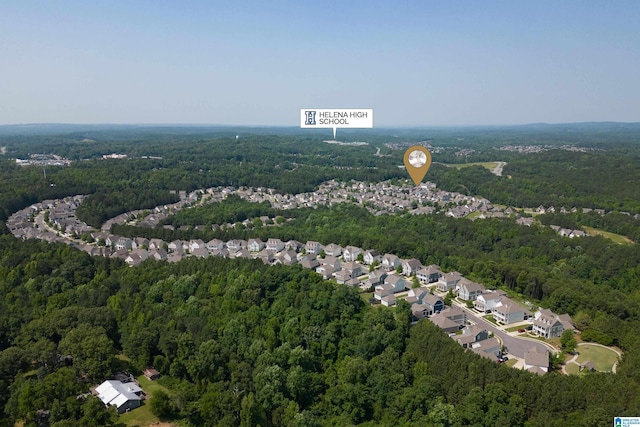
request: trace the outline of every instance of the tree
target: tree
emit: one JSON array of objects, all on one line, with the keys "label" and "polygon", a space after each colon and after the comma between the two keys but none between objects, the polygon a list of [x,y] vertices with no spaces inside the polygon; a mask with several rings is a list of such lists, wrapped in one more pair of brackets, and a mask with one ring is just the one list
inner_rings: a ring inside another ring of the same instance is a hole
[{"label": "tree", "polygon": [[568,329],[562,333],[560,340],[562,348],[565,352],[569,353],[573,353],[576,349],[577,345],[577,342],[575,338],[572,330]]},{"label": "tree", "polygon": [[169,395],[165,391],[161,390],[157,390],[152,393],[150,401],[150,407],[153,414],[160,418],[167,418],[173,416],[175,413],[176,408]]},{"label": "tree", "polygon": [[58,347],[61,354],[72,356],[74,367],[78,369],[91,378],[95,380],[101,380],[111,372],[115,352],[112,341],[107,336],[103,327],[94,327],[87,324],[80,324],[77,328],[70,330],[60,342]]},{"label": "tree", "polygon": [[417,277],[415,276],[413,276],[412,279],[412,288],[416,288],[420,287],[420,283]]},{"label": "tree", "polygon": [[448,306],[451,306],[454,296],[453,292],[454,291],[450,290],[449,291],[445,296],[443,300],[444,304]]}]

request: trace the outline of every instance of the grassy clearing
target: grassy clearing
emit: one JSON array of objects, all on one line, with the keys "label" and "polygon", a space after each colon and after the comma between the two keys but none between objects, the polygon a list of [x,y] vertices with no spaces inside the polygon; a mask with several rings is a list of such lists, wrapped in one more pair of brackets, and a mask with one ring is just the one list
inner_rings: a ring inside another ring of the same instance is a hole
[{"label": "grassy clearing", "polygon": [[618,361],[618,355],[613,350],[595,345],[585,343],[578,346],[577,350],[579,354],[576,360],[579,365],[588,361],[593,362],[595,369],[599,371],[611,372],[613,365]]},{"label": "grassy clearing", "polygon": [[[160,422],[160,419],[150,411],[149,398],[144,401],[140,407],[120,416],[118,419],[128,427],[145,427],[153,425]],[[162,390],[169,393],[167,389],[155,381],[149,381],[144,375],[140,375],[137,379],[141,388],[142,388],[149,397],[154,392],[158,390]]]},{"label": "grassy clearing", "polygon": [[600,235],[613,241],[619,244],[633,244],[634,242],[625,236],[605,231],[590,227],[584,226],[582,228],[586,231],[588,235]]},{"label": "grassy clearing", "polygon": [[446,166],[451,167],[458,169],[460,169],[466,167],[477,166],[481,166],[491,170],[495,169],[498,166],[499,162],[473,162],[475,163],[453,164],[445,164]]},{"label": "grassy clearing", "polygon": [[475,219],[481,216],[483,213],[479,211],[474,211],[467,215],[465,218],[470,219]]},{"label": "grassy clearing", "polygon": [[517,359],[513,358],[508,360],[503,364],[509,367],[511,367],[515,366],[518,361]]},{"label": "grassy clearing", "polygon": [[577,375],[579,372],[579,367],[577,364],[573,363],[568,363],[570,364],[565,365],[565,370],[567,374],[572,375]]}]

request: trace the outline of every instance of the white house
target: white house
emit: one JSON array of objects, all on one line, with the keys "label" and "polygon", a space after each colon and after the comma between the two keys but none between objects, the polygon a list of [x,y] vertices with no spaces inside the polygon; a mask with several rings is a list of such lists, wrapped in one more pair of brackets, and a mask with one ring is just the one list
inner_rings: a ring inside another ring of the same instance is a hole
[{"label": "white house", "polygon": [[259,239],[249,239],[247,244],[250,252],[258,252],[265,248],[265,244]]},{"label": "white house", "polygon": [[504,292],[490,292],[488,293],[484,293],[477,296],[474,302],[474,307],[478,310],[484,312],[488,312],[494,310],[500,303],[502,299],[505,295]]},{"label": "white house", "polygon": [[380,263],[382,258],[381,254],[378,251],[374,250],[367,250],[369,251],[365,251],[364,255],[363,260],[365,264],[370,265],[374,263],[376,260],[379,264]]},{"label": "white house", "polygon": [[435,265],[430,265],[430,266],[422,268],[416,272],[416,276],[420,281],[428,283],[434,283],[438,281],[441,275],[441,272],[439,267]]},{"label": "white house", "polygon": [[332,243],[324,247],[324,251],[327,256],[329,256],[338,257],[342,255],[342,247],[339,245]]},{"label": "white house", "polygon": [[344,249],[343,254],[343,259],[348,262],[352,261],[356,261],[358,255],[362,253],[362,249],[352,246],[348,246]]},{"label": "white house", "polygon": [[463,300],[468,301],[472,301],[482,294],[485,289],[483,285],[469,280],[465,278],[460,280],[458,287],[458,296]]},{"label": "white house", "polygon": [[144,393],[142,389],[134,382],[125,383],[115,380],[107,380],[94,389],[100,400],[106,405],[111,405],[116,407],[118,413],[121,414],[135,408],[139,407],[142,399],[141,397]]},{"label": "white house", "polygon": [[519,322],[523,321],[525,319],[527,311],[522,307],[511,299],[504,297],[501,302],[493,311],[493,315],[496,321],[503,324],[507,324]]},{"label": "white house", "polygon": [[412,276],[414,275],[423,267],[420,261],[414,258],[412,259],[406,260],[402,262],[402,273],[406,276]]},{"label": "white house", "polygon": [[439,278],[436,286],[439,291],[443,292],[447,292],[455,289],[458,283],[462,278],[461,274],[457,272],[451,272],[443,275]]},{"label": "white house", "polygon": [[314,241],[308,241],[305,246],[305,250],[307,254],[312,254],[319,255],[322,250],[323,250],[323,246],[318,242]]},{"label": "white house", "polygon": [[401,266],[401,260],[396,255],[390,254],[385,254],[382,259],[382,265],[384,269],[388,271],[395,270],[400,266]]},{"label": "white house", "polygon": [[277,252],[275,253],[282,251],[285,247],[284,243],[279,239],[275,238],[269,238],[266,244],[266,249],[270,251]]}]

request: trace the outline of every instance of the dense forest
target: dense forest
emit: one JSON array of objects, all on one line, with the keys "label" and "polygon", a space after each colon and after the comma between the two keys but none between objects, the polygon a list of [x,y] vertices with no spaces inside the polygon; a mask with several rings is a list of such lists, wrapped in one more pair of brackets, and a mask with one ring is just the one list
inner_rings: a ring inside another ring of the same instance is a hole
[{"label": "dense forest", "polygon": [[[39,200],[91,193],[78,214],[95,225],[118,213],[176,200],[171,190],[189,190],[219,185],[271,187],[286,194],[311,190],[326,179],[377,181],[403,178],[401,151],[385,144],[394,138],[442,146],[434,160],[453,164],[463,143],[475,150],[466,161],[508,160],[502,178],[474,166],[458,170],[435,164],[428,176],[442,188],[481,195],[498,204],[597,207],[615,211],[640,212],[637,130],[624,127],[616,134],[586,127],[569,135],[556,128],[511,130],[417,131],[395,137],[371,135],[371,146],[329,146],[314,136],[244,135],[237,140],[227,129],[204,135],[194,130],[143,134],[132,130],[12,136],[0,136],[0,143],[15,157],[52,152],[76,160],[70,167],[46,167],[22,167],[7,159],[0,160],[0,338],[0,426],[36,426],[45,410],[53,427],[117,425],[120,418],[87,394],[90,387],[121,370],[137,372],[151,364],[160,370],[167,392],[151,396],[157,415],[186,425],[299,426],[387,425],[392,426],[599,426],[611,423],[611,417],[640,414],[640,254],[636,244],[620,245],[601,237],[568,239],[543,226],[517,226],[512,219],[462,220],[436,215],[373,216],[360,206],[350,205],[283,211],[231,197],[223,202],[187,210],[165,221],[176,226],[236,222],[262,215],[287,218],[275,225],[227,230],[172,230],[117,226],[113,232],[166,239],[273,237],[353,245],[420,259],[536,302],[557,312],[569,312],[586,339],[620,346],[625,352],[616,374],[536,375],[495,364],[463,349],[427,320],[410,327],[410,308],[402,302],[396,309],[369,306],[354,289],[321,280],[318,275],[296,266],[269,267],[256,260],[188,259],[176,264],[148,261],[133,269],[116,259],[94,258],[69,246],[14,239],[1,221],[15,211]],[[601,227],[637,239],[638,227],[634,217],[619,213],[607,214],[540,215],[542,224]],[[496,144],[577,144],[604,151],[574,152],[554,149],[536,155],[497,151]],[[103,160],[96,157],[115,152],[129,155],[125,160]],[[620,145],[606,145],[619,137]]]},{"label": "dense forest", "polygon": [[[604,425],[615,415],[639,413],[640,403],[635,359],[624,359],[617,374],[593,374],[581,377],[552,374],[542,377],[501,366],[466,351],[426,320],[410,328],[408,306],[401,304],[396,310],[368,307],[353,289],[320,280],[314,273],[295,267],[266,267],[258,260],[190,259],[178,264],[147,262],[134,270],[115,261],[89,257],[71,248],[34,242],[19,242],[5,235],[0,238],[2,309],[1,394],[6,426],[21,418],[33,426],[39,409],[50,409],[51,425],[115,425],[117,418],[91,398],[75,399],[114,370],[123,367],[116,354],[123,352],[131,359],[129,370],[141,369],[152,363],[165,375],[160,381],[170,390],[162,415],[194,425],[405,425],[410,426],[487,425],[531,426]],[[60,354],[74,357],[72,366],[60,359]]]}]

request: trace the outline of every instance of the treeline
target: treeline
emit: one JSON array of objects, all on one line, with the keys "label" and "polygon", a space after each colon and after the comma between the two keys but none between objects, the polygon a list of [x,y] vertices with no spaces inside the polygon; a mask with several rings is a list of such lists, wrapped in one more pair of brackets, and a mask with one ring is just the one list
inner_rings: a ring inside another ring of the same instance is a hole
[{"label": "treeline", "polygon": [[537,154],[521,155],[510,160],[504,169],[502,178],[495,176],[486,169],[479,166],[457,169],[434,165],[429,172],[430,178],[437,182],[440,188],[472,195],[479,195],[488,198],[491,202],[519,207],[554,206],[557,210],[561,207],[600,208],[610,211],[625,211],[633,214],[640,213],[640,152],[636,149],[613,149],[609,151],[599,151],[583,153],[554,150]]}]

